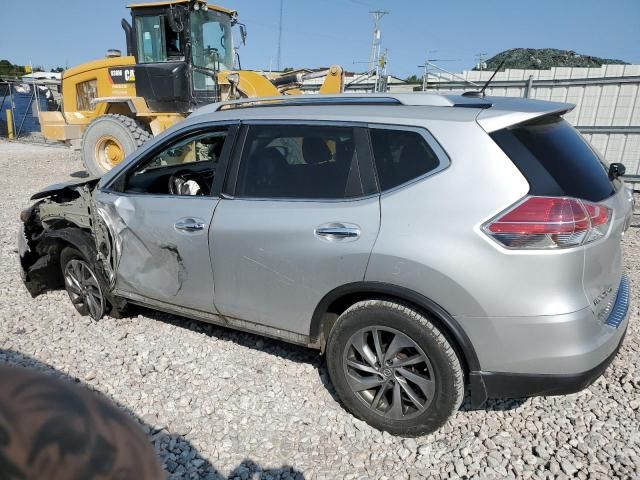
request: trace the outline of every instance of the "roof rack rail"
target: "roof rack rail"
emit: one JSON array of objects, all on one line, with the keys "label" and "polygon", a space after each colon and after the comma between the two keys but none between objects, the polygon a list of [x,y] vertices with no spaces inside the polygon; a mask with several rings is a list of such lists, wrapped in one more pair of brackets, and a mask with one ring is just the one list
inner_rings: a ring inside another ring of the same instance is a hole
[{"label": "roof rack rail", "polygon": [[282,106],[321,105],[389,105],[422,106],[454,106],[455,104],[452,100],[444,96],[435,94],[405,93],[397,94],[342,94],[338,95],[312,94],[292,96],[258,97],[231,101],[219,102],[205,108],[207,112],[212,112],[236,108]]}]

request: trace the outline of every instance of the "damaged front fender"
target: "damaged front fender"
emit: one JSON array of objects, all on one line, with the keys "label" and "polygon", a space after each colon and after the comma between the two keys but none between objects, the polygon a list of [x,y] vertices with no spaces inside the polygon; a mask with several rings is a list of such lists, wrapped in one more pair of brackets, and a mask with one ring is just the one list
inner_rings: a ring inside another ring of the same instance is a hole
[{"label": "damaged front fender", "polygon": [[[90,234],[77,228],[65,228],[57,230],[51,230],[38,241],[33,249],[27,245],[24,254],[19,255],[22,268],[22,278],[29,293],[34,297],[45,291],[63,286],[63,280],[59,263],[60,253],[65,247],[71,245],[88,258],[95,257],[93,239]],[[29,242],[21,227],[21,242]],[[23,251],[23,246],[18,249]]]},{"label": "damaged front fender", "polygon": [[94,177],[90,177],[79,180],[76,180],[54,184],[48,186],[34,194],[31,198],[31,200],[36,200],[45,198],[49,198],[70,193],[81,187],[88,187],[92,190],[99,181],[99,178]]},{"label": "damaged front fender", "polygon": [[19,230],[18,243],[22,279],[31,295],[35,296],[47,290],[61,287],[63,284],[59,261],[60,252],[65,246],[72,245],[89,259],[96,260],[95,240],[93,234],[92,201],[92,193],[98,181],[97,179],[84,179],[86,180],[53,185],[33,195],[32,199],[38,200],[35,204],[23,211],[20,216],[22,223]]},{"label": "damaged front fender", "polygon": [[152,195],[120,195],[100,190],[96,179],[83,182],[72,182],[47,188],[33,197],[37,202],[21,214],[23,222],[18,243],[24,283],[33,296],[64,285],[60,262],[60,254],[65,247],[71,245],[81,252],[85,258],[95,266],[94,273],[99,274],[102,291],[112,307],[120,308],[116,296],[124,298],[133,293],[151,298],[170,299],[172,303],[208,312],[216,310],[213,301],[213,272],[209,248],[209,231],[205,228],[195,232],[186,232],[175,228],[176,219],[197,218],[204,225],[210,225],[219,199],[208,197],[193,197],[188,200]]}]

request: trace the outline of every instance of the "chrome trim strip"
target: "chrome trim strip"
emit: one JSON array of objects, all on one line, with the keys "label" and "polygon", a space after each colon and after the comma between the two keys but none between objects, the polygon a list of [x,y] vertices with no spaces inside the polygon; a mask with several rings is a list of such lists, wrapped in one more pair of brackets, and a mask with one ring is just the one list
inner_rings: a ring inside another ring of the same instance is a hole
[{"label": "chrome trim strip", "polygon": [[629,281],[627,275],[623,274],[618,291],[615,303],[611,312],[605,323],[611,327],[618,328],[627,315],[630,297],[630,290]]}]

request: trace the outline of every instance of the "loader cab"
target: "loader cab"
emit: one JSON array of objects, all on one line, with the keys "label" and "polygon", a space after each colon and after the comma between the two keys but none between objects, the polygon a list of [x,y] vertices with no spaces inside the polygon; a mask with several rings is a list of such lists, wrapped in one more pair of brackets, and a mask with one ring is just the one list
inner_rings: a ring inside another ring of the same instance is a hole
[{"label": "loader cab", "polygon": [[156,112],[167,112],[188,113],[199,106],[219,101],[217,73],[222,70],[229,70],[233,68],[234,59],[232,27],[236,22],[235,12],[194,0],[129,5],[132,15],[132,24],[123,20],[123,27],[126,33],[128,54],[136,58],[134,70],[137,96],[145,98],[150,109]]}]

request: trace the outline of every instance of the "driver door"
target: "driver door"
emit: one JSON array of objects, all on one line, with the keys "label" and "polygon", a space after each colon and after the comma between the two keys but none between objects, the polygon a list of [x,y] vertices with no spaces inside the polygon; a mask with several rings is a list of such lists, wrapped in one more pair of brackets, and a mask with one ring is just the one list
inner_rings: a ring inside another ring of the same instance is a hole
[{"label": "driver door", "polygon": [[208,239],[209,227],[219,200],[216,191],[222,179],[237,127],[220,125],[171,139],[122,172],[113,184],[119,186],[96,193],[95,202],[100,224],[95,229],[107,231],[106,235],[116,293],[126,298],[141,301],[149,299],[171,305],[215,314],[213,302],[213,274]]}]

